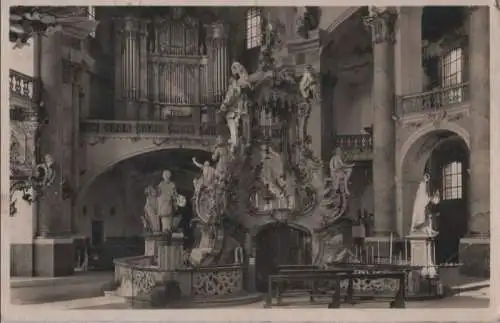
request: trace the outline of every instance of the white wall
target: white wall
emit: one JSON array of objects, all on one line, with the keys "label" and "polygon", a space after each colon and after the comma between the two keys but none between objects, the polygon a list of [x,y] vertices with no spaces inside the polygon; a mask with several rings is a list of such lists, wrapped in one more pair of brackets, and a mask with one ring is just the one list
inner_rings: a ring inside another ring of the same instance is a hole
[{"label": "white wall", "polygon": [[16,201],[15,206],[17,210],[16,214],[12,217],[8,217],[8,223],[9,229],[7,234],[9,235],[9,240],[11,244],[31,244],[33,241],[35,225],[35,219],[33,209],[33,205],[30,205],[29,203],[22,199],[23,193],[20,191],[16,191],[13,196],[13,200]]},{"label": "white wall", "polygon": [[361,129],[371,125],[373,121],[373,111],[371,103],[371,80],[364,80],[359,84],[353,84],[340,78],[335,89],[334,99],[333,100],[334,118],[333,123],[334,121],[337,130],[337,134],[357,134],[361,133]]},{"label": "white wall", "polygon": [[8,50],[9,68],[31,76],[33,75],[33,43],[34,42],[30,41],[28,46],[18,49],[13,49],[12,43],[7,44]]}]

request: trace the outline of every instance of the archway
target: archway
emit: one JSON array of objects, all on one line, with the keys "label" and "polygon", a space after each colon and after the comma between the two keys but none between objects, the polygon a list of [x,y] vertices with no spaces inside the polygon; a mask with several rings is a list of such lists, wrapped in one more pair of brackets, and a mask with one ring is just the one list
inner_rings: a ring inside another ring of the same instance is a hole
[{"label": "archway", "polygon": [[256,268],[256,284],[257,290],[263,292],[267,291],[268,285],[268,276],[277,272],[278,265],[287,265],[312,264],[312,243],[311,234],[303,229],[280,223],[273,223],[267,225],[258,232],[255,238]]},{"label": "archway", "polygon": [[119,162],[97,177],[85,192],[79,202],[75,220],[78,231],[81,235],[89,238],[91,247],[102,261],[99,266],[112,269],[112,260],[116,258],[139,255],[143,253],[143,230],[142,217],[144,213],[145,196],[144,192],[147,186],[156,186],[161,180],[161,172],[166,169],[170,170],[178,192],[186,197],[187,203],[185,207],[178,210],[182,219],[180,223],[185,235],[185,247],[190,247],[193,239],[190,225],[190,221],[193,215],[191,201],[193,194],[193,179],[199,175],[201,171],[192,161],[193,157],[200,163],[206,160],[210,160],[211,155],[207,151],[184,149],[167,149],[138,155]]},{"label": "archway", "polygon": [[468,214],[469,149],[466,141],[456,133],[448,130],[435,130],[425,134],[414,142],[404,157],[401,173],[402,179],[402,195],[403,227],[405,235],[409,234],[412,214],[417,188],[425,173],[429,174],[431,178],[429,187],[430,193],[438,192],[440,197],[439,212],[435,225],[439,233],[436,242],[436,257],[438,263],[458,262],[458,254],[459,240],[466,233]]}]

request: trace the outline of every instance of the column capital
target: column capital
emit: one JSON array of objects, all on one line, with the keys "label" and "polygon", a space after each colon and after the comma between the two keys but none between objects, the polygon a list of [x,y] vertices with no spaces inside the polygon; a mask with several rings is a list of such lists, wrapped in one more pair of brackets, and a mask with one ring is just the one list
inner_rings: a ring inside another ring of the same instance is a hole
[{"label": "column capital", "polygon": [[371,6],[370,9],[370,15],[363,18],[364,25],[372,32],[372,40],[374,44],[378,44],[386,42],[391,42],[392,44],[395,40],[395,30],[398,13],[397,9],[394,7],[379,7]]}]

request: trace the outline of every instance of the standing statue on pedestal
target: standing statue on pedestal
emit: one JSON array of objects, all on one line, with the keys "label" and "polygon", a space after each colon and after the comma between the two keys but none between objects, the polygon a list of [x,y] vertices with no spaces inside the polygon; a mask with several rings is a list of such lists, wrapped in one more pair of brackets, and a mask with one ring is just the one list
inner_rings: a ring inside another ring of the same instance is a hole
[{"label": "standing statue on pedestal", "polygon": [[245,68],[239,62],[234,62],[231,67],[232,76],[230,77],[230,81],[226,95],[220,107],[219,111],[225,113],[226,120],[230,133],[230,139],[231,149],[233,152],[238,144],[239,134],[239,127],[240,119],[247,116],[248,112],[248,103],[246,91],[251,87],[248,78],[248,74]]},{"label": "standing statue on pedestal", "polygon": [[430,175],[425,173],[424,178],[420,183],[416,195],[413,210],[410,234],[413,233],[422,233],[429,236],[434,236],[438,233],[433,227],[434,218],[437,214],[435,209],[440,202],[440,198],[437,191],[431,195],[429,187]]},{"label": "standing statue on pedestal", "polygon": [[332,187],[333,193],[340,189],[347,195],[349,195],[349,179],[351,175],[354,164],[350,164],[346,163],[343,159],[343,153],[340,147],[337,147],[334,154],[330,160],[329,165],[330,171],[330,175],[332,182]]},{"label": "standing statue on pedestal", "polygon": [[161,220],[161,228],[163,232],[172,232],[175,228],[174,218],[176,209],[185,205],[185,198],[177,193],[176,185],[171,179],[171,172],[168,170],[164,170],[162,174],[163,181],[159,183],[157,187],[158,203],[158,215]]}]

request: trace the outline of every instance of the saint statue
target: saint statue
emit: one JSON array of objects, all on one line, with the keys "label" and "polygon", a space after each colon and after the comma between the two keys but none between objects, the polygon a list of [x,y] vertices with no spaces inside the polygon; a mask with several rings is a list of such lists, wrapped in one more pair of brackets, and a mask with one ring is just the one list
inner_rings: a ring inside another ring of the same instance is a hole
[{"label": "saint statue", "polygon": [[219,181],[225,178],[225,175],[227,171],[228,163],[230,158],[228,149],[226,144],[222,136],[218,136],[216,139],[216,143],[213,151],[212,160],[216,162],[215,175],[217,180]]},{"label": "saint statue", "polygon": [[174,226],[174,222],[173,220],[176,210],[178,206],[182,207],[182,200],[181,196],[177,192],[176,185],[171,179],[171,172],[168,170],[164,170],[162,174],[163,180],[159,183],[157,187],[158,211],[158,216],[160,217],[162,230],[164,232],[171,232]]},{"label": "saint statue", "polygon": [[354,164],[348,164],[343,160],[343,156],[341,148],[337,147],[334,154],[330,160],[329,165],[330,171],[330,175],[332,182],[332,189],[334,193],[339,189],[344,189],[345,194],[349,195],[348,183],[349,185],[349,179],[351,175]]},{"label": "saint statue", "polygon": [[430,236],[436,235],[437,233],[433,228],[433,218],[437,212],[435,212],[436,207],[440,202],[440,198],[437,190],[432,196],[430,193],[429,184],[430,178],[430,174],[425,174],[423,179],[420,183],[417,191],[413,208],[411,227],[410,233],[423,233]]},{"label": "saint statue", "polygon": [[225,113],[226,121],[229,129],[231,149],[233,151],[238,144],[240,119],[247,116],[248,112],[248,101],[246,98],[246,92],[250,87],[247,70],[239,63],[235,61],[231,67],[232,76],[231,76],[227,92],[223,101],[218,111]]},{"label": "saint statue", "polygon": [[313,69],[311,65],[307,65],[303,73],[299,86],[302,97],[307,101],[319,100],[319,85]]},{"label": "saint statue", "polygon": [[159,232],[161,227],[160,223],[160,219],[158,215],[158,205],[157,192],[153,186],[148,186],[145,190],[146,202],[144,208],[144,214],[142,218],[143,222],[144,228],[147,232]]},{"label": "saint statue", "polygon": [[195,190],[195,192],[199,192],[203,187],[209,188],[213,186],[215,179],[216,170],[210,165],[209,161],[206,161],[202,164],[198,163],[195,157],[193,157],[192,160],[195,165],[202,170],[202,174],[199,178],[195,178],[193,182]]}]

